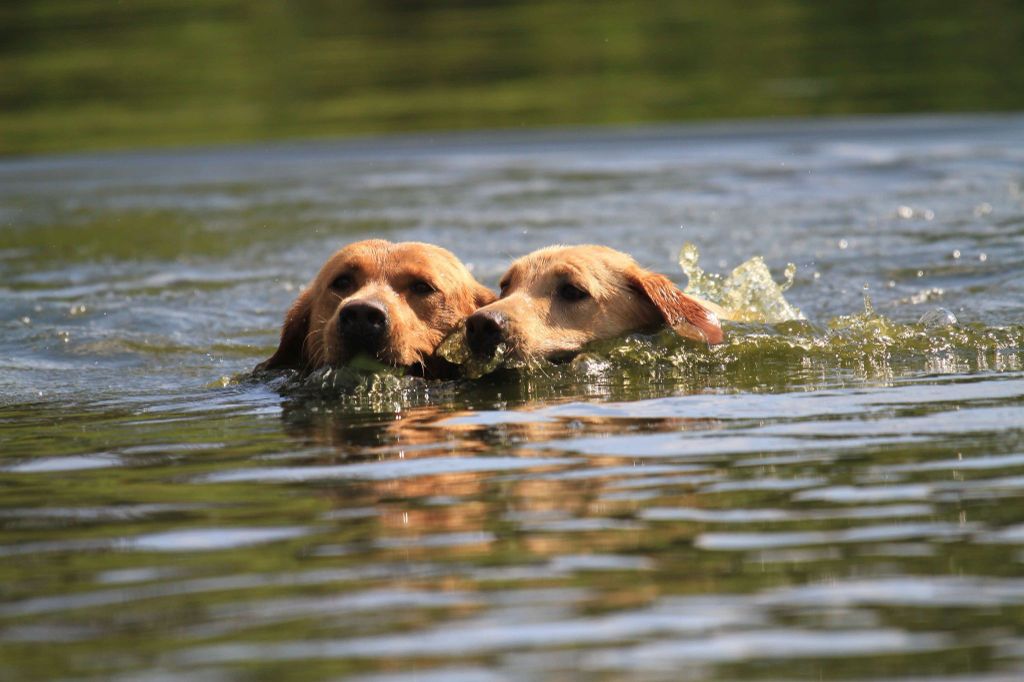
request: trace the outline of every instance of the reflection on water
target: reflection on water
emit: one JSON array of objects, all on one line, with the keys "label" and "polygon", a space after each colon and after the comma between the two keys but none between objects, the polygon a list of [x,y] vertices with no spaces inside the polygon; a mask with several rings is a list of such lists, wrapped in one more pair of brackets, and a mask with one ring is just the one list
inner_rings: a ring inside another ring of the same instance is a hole
[{"label": "reflection on water", "polygon": [[[283,432],[234,410],[221,417],[234,445],[190,449],[163,460],[122,451],[114,468],[23,466],[53,458],[23,458],[7,469],[2,552],[7,593],[0,609],[2,650],[35,678],[50,674],[104,677],[139,666],[193,676],[245,676],[245,666],[257,665],[282,679],[328,678],[345,673],[438,667],[438,674],[481,663],[494,679],[611,673],[670,679],[683,664],[694,679],[784,679],[898,676],[902,671],[1016,670],[1012,610],[1024,601],[1019,565],[1024,523],[1012,502],[1024,491],[1024,456],[1017,452],[1024,420],[1024,375],[1014,372],[983,381],[963,376],[911,381],[880,392],[859,388],[753,394],[697,394],[620,403],[533,402],[514,412],[498,411],[489,390],[467,386],[452,403],[354,415],[343,403],[297,397],[286,403]],[[209,420],[173,413],[182,439],[208,438]],[[66,652],[46,665],[32,663],[34,648],[57,640]],[[131,658],[91,659],[96,649],[139,652]],[[13,558],[39,565],[65,565],[29,576]],[[112,429],[115,415],[96,414],[96,429]]]},{"label": "reflection on water", "polygon": [[[1011,118],[869,123],[800,133],[772,127],[747,137],[688,130],[534,141],[497,136],[437,149],[407,140],[376,146],[0,163],[0,209],[14,226],[0,233],[0,325],[0,679],[37,680],[678,680],[1014,680],[1024,675],[1024,403],[1020,121]],[[493,372],[478,380],[441,382],[347,371],[254,380],[247,373],[273,344],[281,313],[330,248],[368,235],[433,239],[453,247],[487,283],[496,281],[514,248],[524,251],[551,241],[605,241],[672,275],[680,246],[693,239],[706,272],[727,272],[756,254],[778,278],[790,261],[798,267],[785,297],[806,319],[733,323],[727,344],[711,349],[662,332],[596,344],[572,363]],[[167,228],[133,242],[133,230],[152,225]]]}]

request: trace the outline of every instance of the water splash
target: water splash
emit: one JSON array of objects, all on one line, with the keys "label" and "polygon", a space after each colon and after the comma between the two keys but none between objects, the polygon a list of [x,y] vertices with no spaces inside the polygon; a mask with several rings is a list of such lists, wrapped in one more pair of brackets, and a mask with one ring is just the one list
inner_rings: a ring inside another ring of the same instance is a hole
[{"label": "water splash", "polygon": [[308,404],[317,403],[326,411],[341,409],[352,412],[400,412],[411,407],[432,402],[447,394],[444,382],[433,382],[405,374],[404,370],[372,361],[358,361],[345,367],[324,367],[305,375],[292,371],[281,373],[268,381],[269,386],[295,403]]},{"label": "water splash", "polygon": [[919,320],[918,324],[930,328],[955,327],[958,323],[956,316],[950,311],[944,308],[937,307],[923,314]]},{"label": "water splash", "polygon": [[788,263],[784,271],[783,284],[775,283],[762,256],[754,256],[735,268],[727,275],[706,272],[699,265],[699,251],[696,245],[688,242],[682,247],[679,257],[679,265],[689,280],[685,292],[718,304],[728,313],[728,320],[772,324],[805,319],[801,311],[786,300],[784,294],[793,284],[796,273],[796,264]]}]

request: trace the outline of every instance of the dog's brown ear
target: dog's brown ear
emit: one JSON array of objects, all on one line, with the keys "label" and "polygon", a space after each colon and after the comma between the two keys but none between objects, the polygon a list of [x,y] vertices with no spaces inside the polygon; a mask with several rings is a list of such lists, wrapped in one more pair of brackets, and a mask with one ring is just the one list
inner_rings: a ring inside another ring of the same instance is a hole
[{"label": "dog's brown ear", "polygon": [[497,295],[488,288],[477,283],[474,289],[474,301],[477,308],[487,305],[497,300]]},{"label": "dog's brown ear", "polygon": [[716,314],[692,298],[684,294],[673,282],[663,275],[642,270],[630,275],[635,289],[651,302],[669,326],[681,336],[714,345],[724,342],[724,334]]},{"label": "dog's brown ear", "polygon": [[304,349],[304,345],[308,334],[312,300],[312,288],[308,288],[299,295],[286,314],[281,333],[279,347],[271,357],[256,366],[255,371],[259,371],[288,368],[303,370],[307,364]]}]

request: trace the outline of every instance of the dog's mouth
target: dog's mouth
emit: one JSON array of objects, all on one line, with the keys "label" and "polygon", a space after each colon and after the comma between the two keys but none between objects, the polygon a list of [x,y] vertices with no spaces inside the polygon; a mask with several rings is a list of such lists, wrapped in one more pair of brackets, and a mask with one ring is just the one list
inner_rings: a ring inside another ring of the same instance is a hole
[{"label": "dog's mouth", "polygon": [[381,347],[372,347],[365,344],[354,343],[349,340],[344,340],[338,349],[333,364],[340,366],[348,366],[354,363],[367,362],[376,363],[391,366],[395,365]]},{"label": "dog's mouth", "polygon": [[557,351],[546,356],[545,359],[550,363],[558,365],[569,363],[578,356],[581,351],[577,350],[567,350],[563,351]]}]

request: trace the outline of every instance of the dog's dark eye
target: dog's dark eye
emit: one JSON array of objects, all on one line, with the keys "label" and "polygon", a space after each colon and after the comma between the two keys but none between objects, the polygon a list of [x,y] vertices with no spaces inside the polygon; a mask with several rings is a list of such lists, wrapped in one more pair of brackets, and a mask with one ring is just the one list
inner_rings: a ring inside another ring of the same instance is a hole
[{"label": "dog's dark eye", "polygon": [[589,297],[589,293],[582,289],[574,285],[568,283],[564,283],[557,288],[557,295],[562,299],[569,302],[577,302]]},{"label": "dog's dark eye", "polygon": [[409,287],[409,291],[418,295],[428,295],[435,292],[437,290],[430,284],[423,280],[416,280]]},{"label": "dog's dark eye", "polygon": [[506,279],[499,283],[500,295],[504,296],[511,284],[510,280]]},{"label": "dog's dark eye", "polygon": [[330,288],[336,291],[347,291],[353,286],[354,280],[352,276],[348,274],[342,274],[335,278],[331,283]]}]

